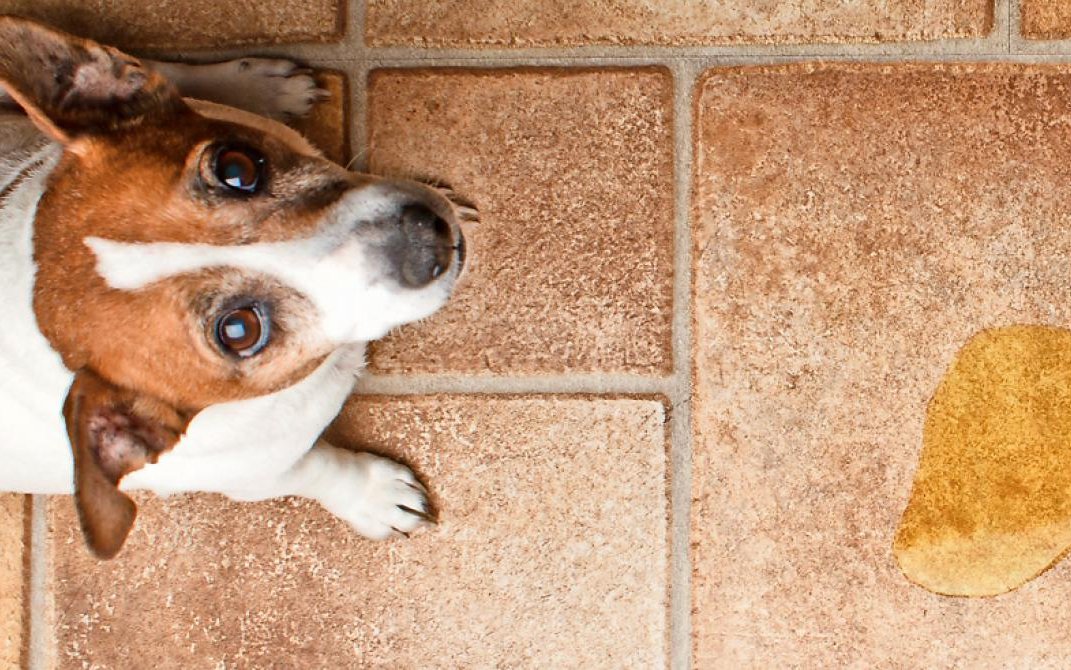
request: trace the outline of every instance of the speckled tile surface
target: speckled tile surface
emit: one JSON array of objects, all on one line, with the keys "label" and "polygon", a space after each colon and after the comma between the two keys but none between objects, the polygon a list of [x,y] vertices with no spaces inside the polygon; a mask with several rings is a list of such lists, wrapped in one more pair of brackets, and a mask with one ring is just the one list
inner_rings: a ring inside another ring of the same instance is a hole
[{"label": "speckled tile surface", "polygon": [[670,74],[663,69],[549,70],[491,70],[373,71],[369,91],[370,165],[374,172],[397,175],[430,175],[455,186],[481,208],[481,223],[469,233],[473,260],[466,284],[440,313],[373,348],[372,361],[376,371],[495,373],[626,372],[664,375],[670,368],[673,230],[672,85]]},{"label": "speckled tile surface", "polygon": [[27,548],[27,515],[28,509],[26,496],[3,493],[0,497],[0,669],[19,668],[22,652],[25,623],[25,581],[28,577],[25,568]]},{"label": "speckled tile surface", "polygon": [[698,3],[681,0],[604,0],[580,3],[519,3],[506,0],[469,0],[447,3],[416,0],[368,0],[365,39],[372,45],[402,44],[448,46],[542,46],[600,44],[700,44],[924,40],[985,35],[993,25],[991,0],[866,0],[847,2],[824,0],[737,2],[732,0]]},{"label": "speckled tile surface", "polygon": [[1060,0],[1021,0],[1020,7],[1020,25],[1023,36],[1032,39],[1063,39],[1071,37],[1071,4]]},{"label": "speckled tile surface", "polygon": [[976,65],[785,66],[712,71],[698,84],[695,129],[695,370],[692,538],[694,667],[1062,667],[1071,655],[1065,622],[1071,613],[1071,566],[1066,561],[1017,591],[990,600],[942,598],[907,582],[894,563],[891,544],[920,453],[925,405],[957,350],[981,328],[1019,323],[1062,325],[1071,322],[1067,260],[1071,255],[1071,206],[1065,196],[1071,176],[1071,70],[1064,66]]},{"label": "speckled tile surface", "polygon": [[363,540],[315,505],[289,500],[242,506],[214,496],[179,497],[163,502],[143,498],[137,525],[119,559],[99,564],[83,549],[69,498],[56,498],[51,515],[59,668],[204,667],[266,668],[665,667],[667,476],[664,403],[657,399],[551,397],[442,396],[406,399],[374,398],[351,402],[332,434],[339,445],[374,444],[414,465],[431,488],[441,524],[405,540],[379,544]]},{"label": "speckled tile surface", "polygon": [[341,40],[344,28],[345,0],[275,0],[268,2],[253,0],[233,0],[229,2],[214,2],[210,0],[158,0],[150,4],[132,0],[0,0],[0,13],[19,15],[42,20],[73,33],[127,49],[148,48],[216,48],[255,43],[318,42]]}]

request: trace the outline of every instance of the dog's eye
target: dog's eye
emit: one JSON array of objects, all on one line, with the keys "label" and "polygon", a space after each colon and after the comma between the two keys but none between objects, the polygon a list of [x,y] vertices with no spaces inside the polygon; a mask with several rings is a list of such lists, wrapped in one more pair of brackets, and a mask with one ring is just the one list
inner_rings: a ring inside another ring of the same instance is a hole
[{"label": "dog's eye", "polygon": [[266,161],[262,155],[255,151],[246,147],[222,147],[215,155],[214,172],[219,182],[234,190],[244,193],[255,193],[262,183],[264,168]]},{"label": "dog's eye", "polygon": [[261,351],[267,345],[269,325],[262,317],[261,311],[255,306],[247,306],[227,311],[218,317],[216,324],[216,336],[219,343],[226,351],[244,358],[253,356]]}]

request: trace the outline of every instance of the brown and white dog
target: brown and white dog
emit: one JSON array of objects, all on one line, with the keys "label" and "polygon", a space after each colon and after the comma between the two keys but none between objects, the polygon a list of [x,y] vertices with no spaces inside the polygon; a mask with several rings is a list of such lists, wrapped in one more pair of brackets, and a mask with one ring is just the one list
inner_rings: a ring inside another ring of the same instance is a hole
[{"label": "brown and white dog", "polygon": [[428,519],[427,494],[408,468],[382,457],[335,448],[319,437],[349,394],[363,364],[365,344],[402,324],[431,315],[449,298],[465,258],[458,218],[471,213],[438,190],[421,184],[352,173],[328,161],[293,130],[251,112],[183,97],[179,91],[230,102],[273,116],[304,113],[318,93],[311,78],[287,61],[249,59],[208,66],[151,63],[23,19],[0,16],[0,86],[21,110],[0,114],[0,307],[0,491],[73,494],[89,547],[106,558],[119,551],[135,519],[135,504],[122,490],[148,490],[160,494],[205,490],[248,501],[284,496],[310,497],[372,539],[410,531]]}]

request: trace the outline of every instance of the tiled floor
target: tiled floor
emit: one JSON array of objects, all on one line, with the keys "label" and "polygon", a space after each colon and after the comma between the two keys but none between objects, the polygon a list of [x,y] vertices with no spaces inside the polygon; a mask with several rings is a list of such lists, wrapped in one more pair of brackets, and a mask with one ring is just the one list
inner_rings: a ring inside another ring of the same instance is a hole
[{"label": "tiled floor", "polygon": [[57,667],[82,668],[87,658],[105,668],[167,667],[341,668],[365,665],[379,667],[657,667],[665,664],[667,540],[665,408],[658,398],[436,396],[358,400],[346,409],[333,438],[341,445],[391,445],[387,452],[410,463],[432,485],[442,524],[405,542],[365,542],[316,505],[294,501],[242,506],[217,497],[184,497],[159,503],[142,497],[137,526],[119,558],[102,565],[84,552],[72,505],[65,499],[54,501],[51,514]]},{"label": "tiled floor", "polygon": [[898,569],[891,547],[919,459],[927,403],[957,351],[981,329],[1022,323],[1066,327],[1071,321],[1070,234],[1071,54],[1071,17],[1062,3],[1045,0],[907,0],[895,2],[640,2],[534,3],[380,0],[205,3],[0,0],[0,11],[25,10],[128,47],[213,58],[253,52],[296,56],[319,68],[334,97],[301,126],[331,157],[380,172],[430,177],[449,183],[481,206],[482,223],[471,235],[476,257],[466,284],[444,312],[375,346],[368,379],[330,432],[343,445],[376,449],[410,462],[431,488],[442,523],[405,541],[377,544],[361,540],[316,506],[294,499],[244,506],[211,495],[142,500],[138,525],[120,558],[100,564],[83,550],[69,501],[0,497],[0,668],[471,668],[1066,667],[1070,666],[1071,564],[1061,563],[1017,591],[989,599],[946,598],[913,585]]}]

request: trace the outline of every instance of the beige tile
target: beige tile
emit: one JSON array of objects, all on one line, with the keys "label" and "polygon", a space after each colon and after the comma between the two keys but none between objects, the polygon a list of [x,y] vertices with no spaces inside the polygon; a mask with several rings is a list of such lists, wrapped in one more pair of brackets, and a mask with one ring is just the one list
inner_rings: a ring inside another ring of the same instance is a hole
[{"label": "beige tile", "polygon": [[349,161],[349,112],[349,93],[345,74],[329,71],[320,71],[316,76],[318,85],[329,93],[329,98],[316,104],[308,117],[294,121],[290,124],[304,135],[329,158],[337,163],[344,164]]},{"label": "beige tile", "polygon": [[481,210],[481,225],[469,232],[473,260],[466,283],[445,310],[420,325],[407,328],[374,349],[371,361],[379,372],[547,373],[601,371],[662,374],[670,369],[673,204],[671,75],[663,69],[547,70],[386,70],[373,72],[370,84],[370,164],[374,172],[396,175],[421,175],[447,182],[476,202]]},{"label": "beige tile", "polygon": [[14,14],[42,20],[73,33],[124,48],[219,48],[247,44],[268,44],[335,41],[341,39],[344,28],[345,0],[276,0],[269,3],[244,0],[239,2],[217,2],[210,0],[157,0],[147,3],[136,0],[0,0],[0,13]]},{"label": "beige tile", "polygon": [[684,0],[605,0],[598,2],[519,3],[508,0],[467,0],[447,3],[416,0],[368,0],[365,38],[371,45],[498,46],[544,46],[598,44],[710,44],[812,42],[873,42],[985,36],[992,28],[992,0],[864,0],[849,2],[830,0],[801,0],[796,2],[719,0],[701,3]]},{"label": "beige tile", "polygon": [[1063,621],[1071,612],[1071,564],[1065,562],[1010,595],[981,600],[943,598],[909,583],[898,570],[890,549],[921,449],[925,406],[958,349],[982,328],[1019,323],[1071,324],[1067,269],[1071,248],[1068,154],[1071,150],[1071,68],[1009,65],[846,65],[716,69],[699,83],[695,138],[695,427],[693,538],[694,667],[1061,667],[1071,655]]},{"label": "beige tile", "polygon": [[448,397],[364,399],[349,405],[333,434],[339,443],[382,446],[413,464],[432,490],[442,523],[407,540],[378,544],[360,539],[315,505],[290,500],[242,506],[215,496],[179,497],[160,502],[143,497],[135,531],[117,560],[98,564],[83,549],[68,498],[60,498],[52,513],[59,667],[76,668],[91,658],[95,667],[376,668],[586,668],[665,667],[667,520],[664,407],[658,399]]},{"label": "beige tile", "polygon": [[0,668],[19,668],[24,642],[26,580],[28,576],[25,568],[28,550],[27,541],[27,496],[4,493],[0,495]]},{"label": "beige tile", "polygon": [[1033,39],[1061,39],[1071,37],[1071,4],[1060,0],[1021,0],[1020,9],[1020,30],[1025,37]]}]

